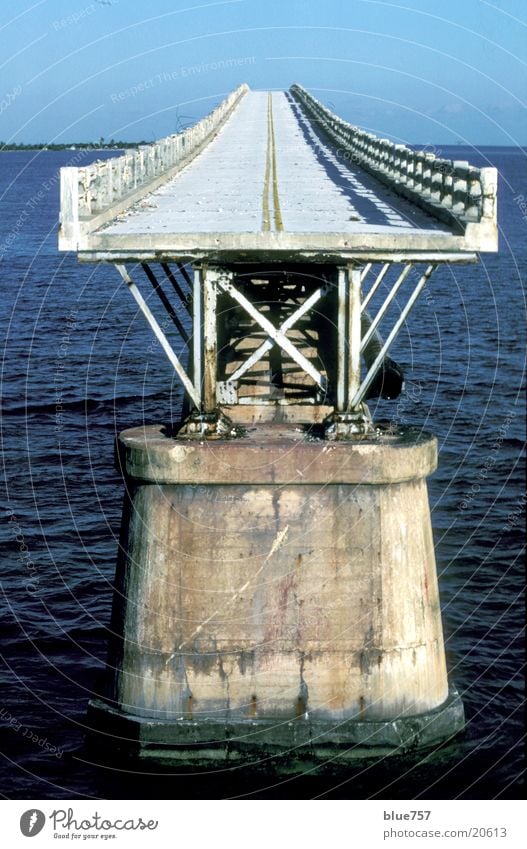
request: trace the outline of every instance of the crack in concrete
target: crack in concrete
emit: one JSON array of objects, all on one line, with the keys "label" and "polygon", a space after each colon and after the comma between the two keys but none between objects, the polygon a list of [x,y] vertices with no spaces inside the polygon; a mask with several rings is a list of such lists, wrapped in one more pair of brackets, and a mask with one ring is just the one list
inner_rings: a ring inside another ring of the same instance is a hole
[{"label": "crack in concrete", "polygon": [[247,581],[228,599],[224,605],[216,610],[199,625],[197,627],[191,635],[178,646],[176,652],[173,652],[165,662],[166,667],[181,650],[201,632],[205,626],[211,622],[219,613],[223,612],[236,601],[243,592],[257,579],[264,569],[269,561],[280,548],[287,537],[290,525],[286,525],[284,529],[278,532],[264,561],[253,577],[253,578]]}]

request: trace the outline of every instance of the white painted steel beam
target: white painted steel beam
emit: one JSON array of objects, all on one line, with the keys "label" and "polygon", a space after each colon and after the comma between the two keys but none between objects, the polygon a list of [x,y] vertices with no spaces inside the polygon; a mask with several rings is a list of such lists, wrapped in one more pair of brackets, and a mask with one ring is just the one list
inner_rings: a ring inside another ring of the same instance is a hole
[{"label": "white painted steel beam", "polygon": [[218,352],[217,329],[217,302],[218,284],[220,280],[220,274],[213,270],[207,269],[202,271],[203,323],[202,402],[206,413],[213,412],[217,406],[216,392],[217,380],[217,356]]},{"label": "white painted steel beam", "polygon": [[347,269],[343,268],[338,268],[337,296],[337,411],[344,411],[347,399],[346,386],[346,379],[347,371],[346,364],[347,330]]},{"label": "white painted steel beam", "polygon": [[395,324],[370,368],[351,402],[351,408],[355,410],[364,399],[369,388],[396,338],[417,298],[435,269],[437,265],[430,265],[425,272],[420,278]]},{"label": "white painted steel beam", "polygon": [[348,410],[351,409],[351,400],[358,391],[360,385],[361,369],[361,288],[362,272],[361,268],[353,266],[348,272],[349,300],[348,331],[347,339],[348,353],[348,383],[347,387],[348,405]]},{"label": "white painted steel beam", "polygon": [[393,285],[384,301],[372,321],[369,329],[362,339],[361,347],[361,351],[364,351],[391,303],[395,297],[400,288],[412,269],[412,264],[407,264]]},{"label": "white painted steel beam", "polygon": [[192,317],[193,324],[192,345],[193,367],[193,376],[196,394],[196,406],[200,408],[202,400],[202,294],[201,271],[195,268],[193,278]]},{"label": "white painted steel beam", "polygon": [[390,263],[384,263],[377,277],[367,293],[364,297],[362,301],[362,311],[365,311],[370,301],[375,294],[382,282],[386,274],[390,267]]},{"label": "white painted steel beam", "polygon": [[186,391],[195,404],[199,406],[199,394],[186,373],[180,361],[175,353],[158,323],[141,294],[138,288],[131,278],[125,266],[121,264],[116,264],[116,267],[151,328],[181,381]]}]

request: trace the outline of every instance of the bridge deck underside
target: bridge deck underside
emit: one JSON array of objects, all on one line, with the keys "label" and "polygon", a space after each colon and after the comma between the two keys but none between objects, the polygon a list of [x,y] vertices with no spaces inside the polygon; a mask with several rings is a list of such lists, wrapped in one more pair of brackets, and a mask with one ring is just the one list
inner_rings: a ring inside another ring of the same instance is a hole
[{"label": "bridge deck underside", "polygon": [[395,193],[349,161],[346,152],[335,147],[316,128],[289,93],[248,92],[218,134],[190,164],[168,182],[90,236],[91,252],[116,252],[121,256],[142,256],[142,251],[185,257],[217,257],[223,251],[269,254],[276,250],[338,253],[376,249],[387,251],[463,251],[462,236]]}]

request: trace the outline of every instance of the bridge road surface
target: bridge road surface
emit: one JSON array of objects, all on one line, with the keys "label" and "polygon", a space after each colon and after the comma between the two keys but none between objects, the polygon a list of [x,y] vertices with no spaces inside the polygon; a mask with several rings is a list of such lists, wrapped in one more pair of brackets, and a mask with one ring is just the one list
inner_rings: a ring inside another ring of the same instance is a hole
[{"label": "bridge road surface", "polygon": [[330,142],[320,137],[298,104],[289,93],[250,91],[243,98],[215,137],[193,161],[173,178],[98,231],[108,235],[211,233],[256,233],[268,231],[283,231],[293,233],[410,233],[451,232],[446,226],[396,194],[344,158]]}]

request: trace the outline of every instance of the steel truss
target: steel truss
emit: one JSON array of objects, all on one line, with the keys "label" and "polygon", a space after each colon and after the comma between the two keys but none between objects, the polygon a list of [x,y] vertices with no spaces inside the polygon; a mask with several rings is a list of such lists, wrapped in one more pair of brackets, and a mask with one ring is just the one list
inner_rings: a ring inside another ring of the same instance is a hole
[{"label": "steel truss", "polygon": [[[316,409],[325,412],[325,433],[328,438],[343,438],[370,431],[372,423],[365,401],[383,370],[389,353],[414,304],[436,268],[436,264],[423,265],[413,262],[355,263],[345,266],[255,268],[195,266],[191,275],[181,263],[177,267],[179,275],[164,261],[155,268],[145,261],[134,269],[141,268],[189,354],[186,365],[177,355],[126,265],[116,264],[118,270],[183,385],[191,411],[182,433],[204,436],[237,435],[238,431],[225,413],[245,408],[248,424],[256,408],[281,406],[286,417],[289,410],[304,407],[304,419],[311,420]],[[396,314],[384,340],[378,331],[382,321],[386,325],[388,312]],[[170,285],[172,300],[165,292]]]}]

